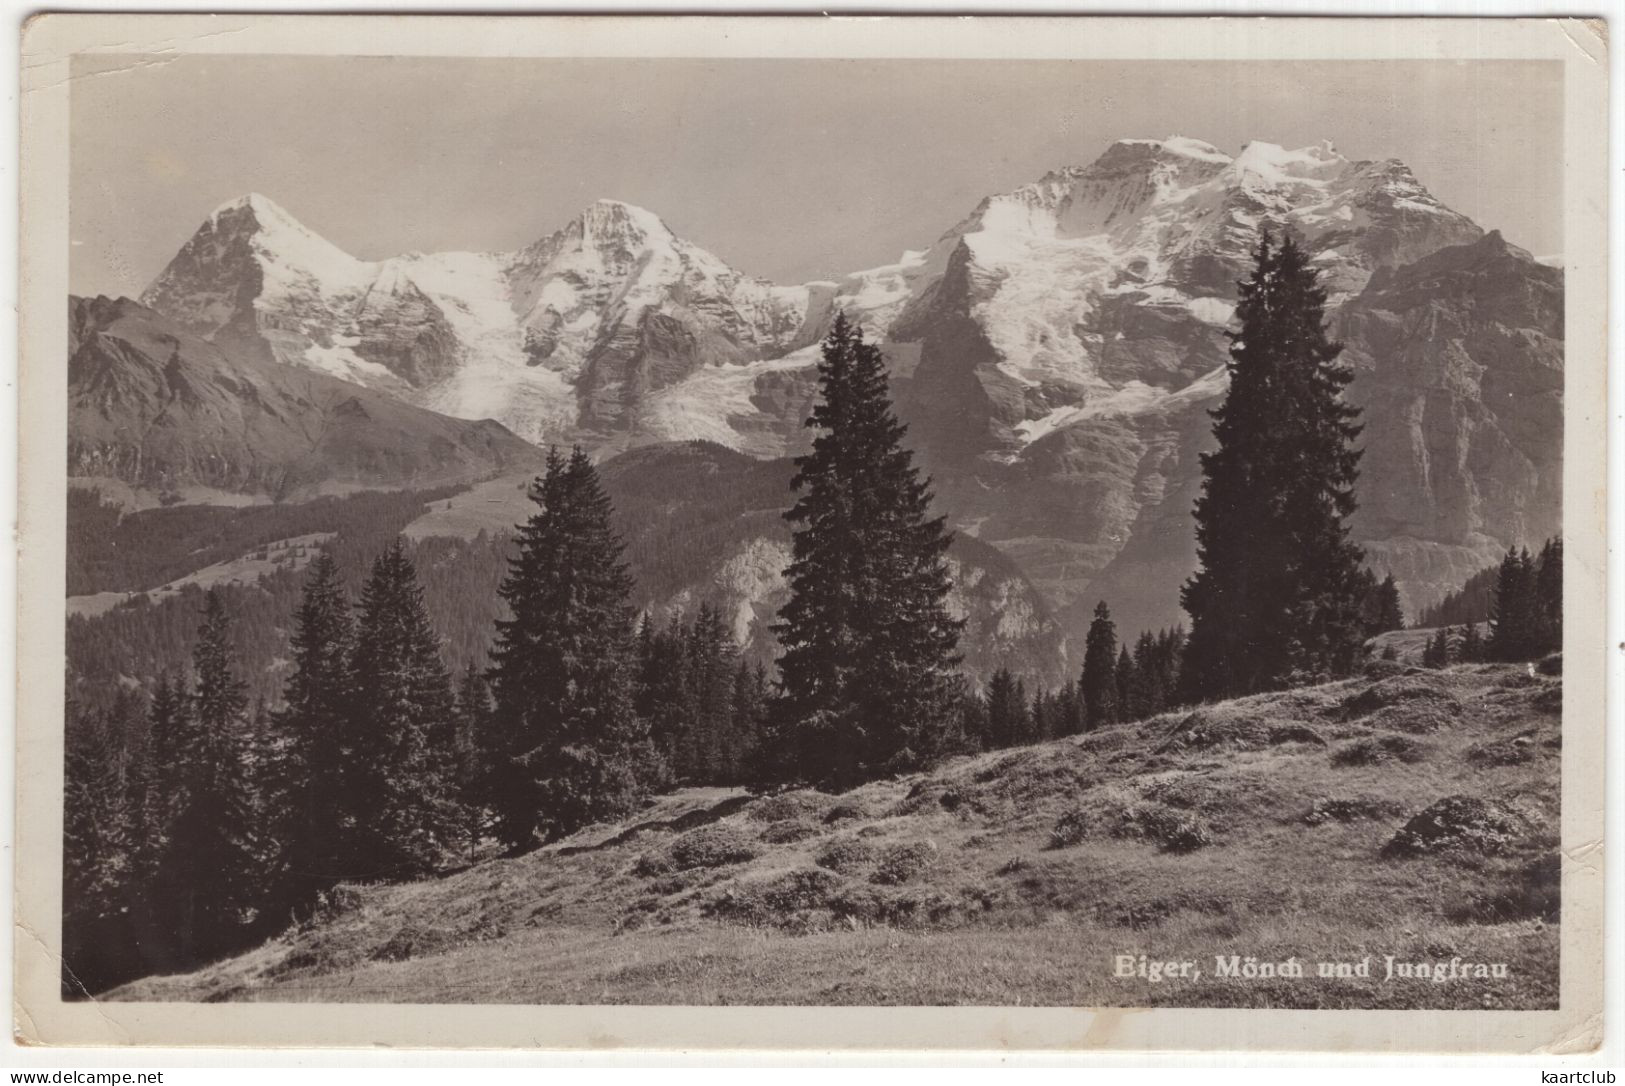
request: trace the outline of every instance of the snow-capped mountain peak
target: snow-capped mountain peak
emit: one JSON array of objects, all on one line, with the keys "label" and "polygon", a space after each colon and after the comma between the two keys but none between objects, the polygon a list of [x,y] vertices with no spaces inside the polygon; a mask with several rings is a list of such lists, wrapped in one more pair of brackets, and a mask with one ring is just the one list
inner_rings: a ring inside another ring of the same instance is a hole
[{"label": "snow-capped mountain peak", "polygon": [[222,241],[232,239],[247,241],[265,265],[282,267],[294,273],[353,281],[365,275],[366,265],[308,228],[282,207],[262,194],[252,192],[221,205],[212,212],[208,221]]},{"label": "snow-capped mountain peak", "polygon": [[[1472,569],[1481,552],[1547,523],[1541,495],[1486,499],[1460,457],[1404,463],[1404,449],[1468,448],[1481,458],[1527,456],[1532,480],[1548,479],[1555,454],[1537,441],[1547,373],[1561,370],[1561,275],[1517,255],[1431,258],[1479,242],[1484,230],[1440,202],[1402,161],[1350,159],[1326,142],[1293,149],[1263,140],[1229,148],[1181,135],[1116,140],[1090,163],[1067,166],[983,200],[935,242],[890,264],[791,286],[751,276],[676,233],[654,212],[613,198],[560,212],[558,229],[510,253],[411,253],[376,262],[355,260],[258,193],[229,202],[211,213],[147,293],[148,304],[235,352],[327,372],[462,419],[496,418],[533,442],[580,443],[602,456],[639,444],[701,438],[764,458],[804,449],[820,339],[837,310],[856,318],[886,353],[899,409],[960,528],[1008,551],[1061,604],[1108,597],[1129,616],[1152,582],[1180,580],[1189,569],[1157,541],[1183,537],[1210,406],[1223,394],[1237,291],[1264,230],[1301,239],[1328,293],[1329,313],[1362,373],[1383,365],[1397,393],[1369,417],[1400,422],[1369,456],[1368,541],[1405,536],[1389,553],[1415,556],[1410,592],[1429,581],[1423,566],[1445,553],[1444,570]],[[1506,282],[1498,304],[1519,315],[1485,326],[1488,307],[1457,312],[1454,291],[1482,292],[1484,275]],[[1480,369],[1517,375],[1511,386],[1532,393],[1455,402]],[[1485,431],[1484,411],[1530,414]],[[1416,406],[1441,373],[1449,376],[1425,413]],[[1442,510],[1436,523],[1404,519],[1430,504]],[[1167,622],[1167,613],[1142,607],[1135,622]]]},{"label": "snow-capped mountain peak", "polygon": [[658,215],[641,207],[613,199],[599,199],[589,206],[577,217],[584,240],[602,242],[639,239],[646,242],[674,240],[674,234]]},{"label": "snow-capped mountain peak", "polygon": [[1151,409],[1212,373],[1177,361],[1125,361],[1117,344],[1126,321],[1177,322],[1183,337],[1216,337],[1232,316],[1236,288],[1261,228],[1294,231],[1312,247],[1334,305],[1358,292],[1374,271],[1480,235],[1478,227],[1443,206],[1398,161],[1352,162],[1326,142],[1296,149],[1254,140],[1232,157],[1209,142],[1178,135],[1115,140],[1091,163],[1054,170],[1033,182],[987,198],[934,245],[893,264],[809,284],[779,285],[747,274],[677,234],[655,212],[618,199],[597,199],[542,238],[512,253],[411,253],[377,262],[359,261],[311,231],[269,198],[255,192],[217,207],[143,300],[217,340],[234,338],[271,357],[386,389],[449,415],[497,418],[533,441],[578,440],[606,447],[676,437],[704,437],[758,453],[783,452],[805,439],[794,416],[807,396],[817,340],[837,308],[857,318],[875,339],[887,339],[896,373],[911,374],[952,266],[962,266],[971,309],[1011,390],[998,395],[1010,455],[1066,419]]},{"label": "snow-capped mountain peak", "polygon": [[1262,141],[1251,141],[1233,161],[1234,176],[1239,183],[1258,182],[1273,186],[1295,182],[1325,183],[1336,178],[1347,170],[1350,162],[1336,151],[1330,141],[1295,150],[1288,150],[1279,145]]},{"label": "snow-capped mountain peak", "polygon": [[1148,148],[1157,153],[1181,156],[1203,161],[1227,164],[1232,160],[1213,145],[1205,141],[1177,135],[1172,135],[1163,140],[1128,138],[1116,140],[1112,146],[1127,148]]},{"label": "snow-capped mountain peak", "polygon": [[276,221],[302,231],[307,229],[278,204],[263,194],[252,191],[220,204],[211,214],[211,219],[217,219],[223,214],[228,214],[247,210],[272,221]]}]

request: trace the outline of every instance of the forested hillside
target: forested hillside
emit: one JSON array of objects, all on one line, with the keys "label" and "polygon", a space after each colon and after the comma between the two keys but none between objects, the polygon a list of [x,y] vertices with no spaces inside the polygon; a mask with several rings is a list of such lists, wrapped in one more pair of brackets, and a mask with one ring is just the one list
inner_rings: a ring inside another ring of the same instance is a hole
[{"label": "forested hillside", "polygon": [[[326,497],[303,503],[237,507],[182,505],[124,513],[89,488],[69,493],[68,594],[148,591],[209,565],[241,556],[274,541],[315,533],[335,533],[331,546],[350,591],[358,590],[368,561],[410,524],[408,553],[419,569],[430,614],[454,673],[484,665],[499,604],[495,593],[508,563],[512,527],[528,515],[528,474],[478,486]],[[751,662],[771,663],[775,650],[766,629],[786,595],[781,576],[788,559],[789,530],[782,518],[795,468],[788,458],[761,462],[707,442],[641,448],[608,461],[602,470],[634,579],[633,604],[642,611],[696,613],[702,603],[714,603]],[[949,555],[960,575],[956,599],[971,623],[962,646],[968,671],[984,679],[1003,666],[1047,685],[1062,682],[1066,665],[1059,631],[1024,578],[1001,553],[969,536],[957,535]],[[159,600],[137,601],[95,617],[73,617],[68,624],[70,688],[86,705],[106,705],[117,689],[187,660],[202,591],[184,588]],[[225,586],[228,606],[238,618],[232,633],[253,698],[276,702],[285,676],[287,633],[303,574],[288,569],[251,585]]]},{"label": "forested hillside", "polygon": [[1483,622],[1491,617],[1499,567],[1498,563],[1486,567],[1468,578],[1460,588],[1449,593],[1434,606],[1423,609],[1418,618],[1416,625],[1424,627],[1444,626]]}]

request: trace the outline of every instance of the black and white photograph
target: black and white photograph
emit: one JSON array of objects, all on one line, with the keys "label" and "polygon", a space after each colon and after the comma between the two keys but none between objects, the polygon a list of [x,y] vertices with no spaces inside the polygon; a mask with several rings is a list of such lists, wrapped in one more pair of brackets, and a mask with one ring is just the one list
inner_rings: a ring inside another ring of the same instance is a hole
[{"label": "black and white photograph", "polygon": [[[117,1020],[155,1004],[204,1019],[240,1004],[666,1008],[1013,1008],[1476,1013],[1473,1042],[1492,1047],[1498,1013],[1551,1012],[1509,1043],[1546,1044],[1600,1000],[1601,864],[1573,846],[1601,836],[1601,479],[1602,316],[1599,305],[1606,212],[1573,196],[1604,182],[1572,81],[1588,30],[1527,25],[1527,50],[1325,56],[1337,26],[1280,39],[1319,46],[1215,56],[911,53],[849,47],[730,52],[569,46],[573,23],[549,24],[549,56],[323,44],[306,52],[185,36],[64,52],[49,246],[59,267],[24,349],[24,455],[60,543],[36,562],[37,709],[20,722],[53,798],[19,810],[61,859],[26,876],[58,897],[48,1000]],[[1088,19],[985,21],[1018,41],[1090,36]],[[802,21],[759,19],[750,32],[793,41]],[[1209,33],[1197,23],[1146,19],[1187,43]]]}]

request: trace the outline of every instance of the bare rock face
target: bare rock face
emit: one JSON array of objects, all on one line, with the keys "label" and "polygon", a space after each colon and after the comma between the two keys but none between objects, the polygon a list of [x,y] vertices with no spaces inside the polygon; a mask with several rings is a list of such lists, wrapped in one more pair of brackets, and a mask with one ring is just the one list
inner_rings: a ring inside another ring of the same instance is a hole
[{"label": "bare rock face", "polygon": [[408,279],[399,276],[386,285],[376,284],[364,294],[353,316],[354,342],[350,348],[362,361],[383,367],[414,389],[430,387],[451,377],[460,365],[461,355],[456,332],[440,306]]},{"label": "bare rock face", "polygon": [[[639,573],[635,606],[660,622],[672,611],[690,613],[704,601],[718,607],[738,643],[753,657],[771,661],[779,651],[771,628],[789,595],[784,573],[790,562],[790,532],[783,516],[794,498],[788,485],[795,468],[789,460],[757,460],[708,442],[645,446],[606,460],[601,469],[604,485],[615,506],[617,527],[627,542],[629,560]],[[1078,661],[1068,661],[1067,641],[1041,594],[1008,556],[963,535],[954,539],[948,556],[953,585],[948,604],[951,613],[967,622],[960,643],[967,672],[984,680],[1001,666],[1058,685]]]},{"label": "bare rock face", "polygon": [[136,488],[178,498],[199,490],[264,500],[293,500],[349,490],[431,486],[472,481],[540,463],[540,452],[495,422],[452,419],[404,404],[390,395],[268,361],[232,356],[128,299],[70,299],[69,418],[68,475],[115,478]]},{"label": "bare rock face", "polygon": [[1388,557],[1416,607],[1431,603],[1429,564],[1443,564],[1451,574],[1476,572],[1514,544],[1534,545],[1559,531],[1561,520],[1563,345],[1563,276],[1492,233],[1474,244],[1444,249],[1376,280],[1339,314],[1337,330],[1357,375],[1348,395],[1364,409],[1362,503],[1353,523],[1357,536]]}]

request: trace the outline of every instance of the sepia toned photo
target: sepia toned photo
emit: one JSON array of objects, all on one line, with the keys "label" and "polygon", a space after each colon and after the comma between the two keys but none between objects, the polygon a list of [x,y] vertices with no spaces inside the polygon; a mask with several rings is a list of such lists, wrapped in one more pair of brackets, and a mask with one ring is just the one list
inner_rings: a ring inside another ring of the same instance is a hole
[{"label": "sepia toned photo", "polygon": [[187,17],[45,16],[25,43],[22,669],[20,851],[19,1029],[45,1043],[396,1044],[1589,1050],[1600,1037],[1601,852],[1602,789],[1603,40],[1585,23],[1483,19],[1408,37],[1382,21],[598,19],[232,17],[237,33]]}]

